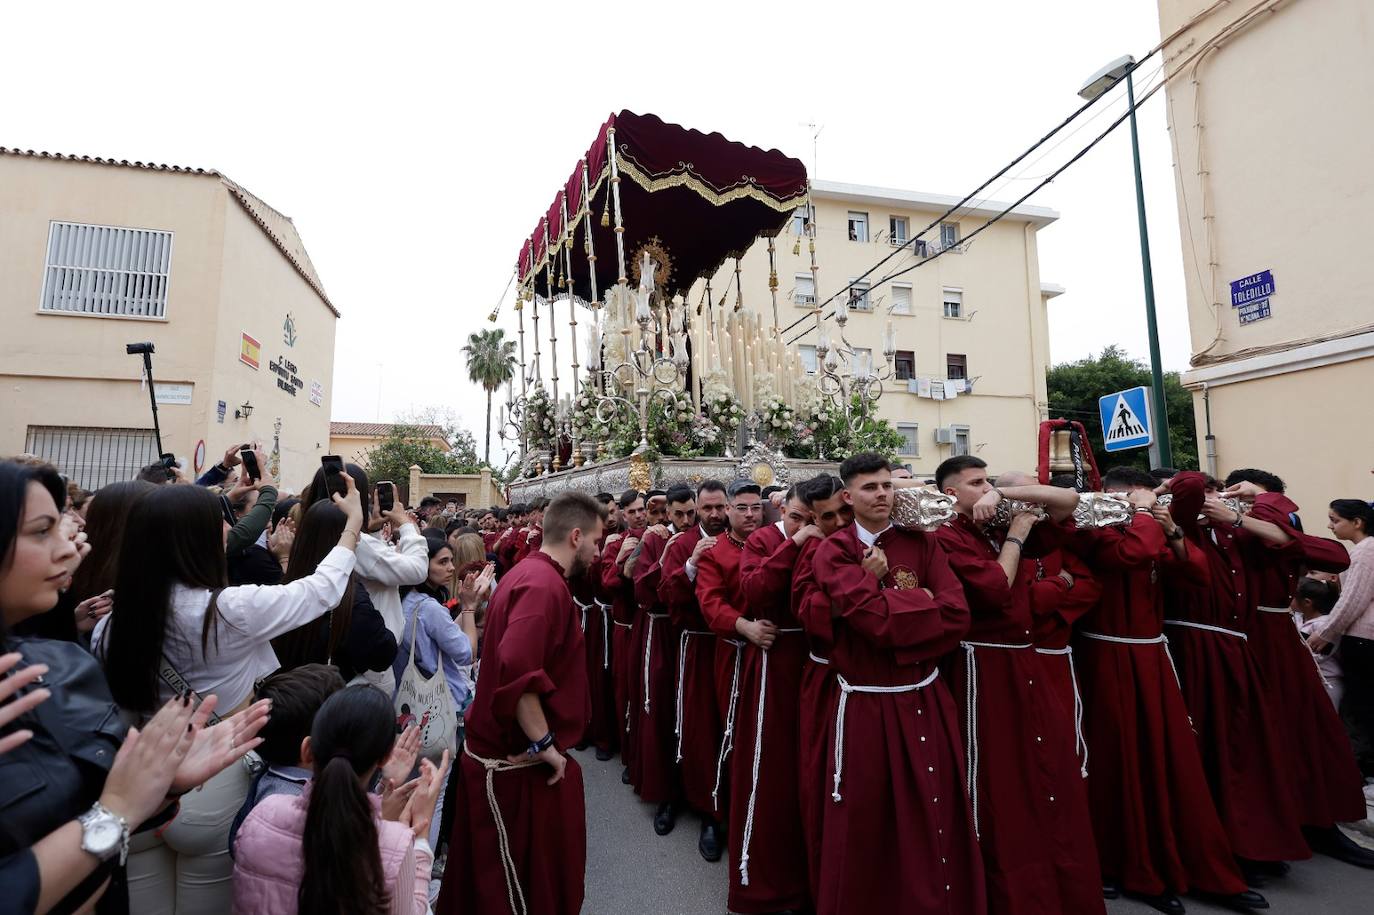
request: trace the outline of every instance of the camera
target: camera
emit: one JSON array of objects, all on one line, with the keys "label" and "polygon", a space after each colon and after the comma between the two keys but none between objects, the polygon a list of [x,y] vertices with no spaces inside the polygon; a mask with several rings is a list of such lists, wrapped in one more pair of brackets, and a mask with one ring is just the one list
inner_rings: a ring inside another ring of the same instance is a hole
[{"label": "camera", "polygon": [[153,354],[155,351],[153,342],[140,342],[138,343],[131,343],[126,345],[126,354]]}]

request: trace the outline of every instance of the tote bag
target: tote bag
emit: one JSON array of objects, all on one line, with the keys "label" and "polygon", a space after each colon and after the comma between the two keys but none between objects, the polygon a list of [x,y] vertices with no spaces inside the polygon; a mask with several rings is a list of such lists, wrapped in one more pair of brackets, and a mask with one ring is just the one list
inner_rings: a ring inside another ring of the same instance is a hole
[{"label": "tote bag", "polygon": [[417,602],[411,621],[412,633],[408,663],[398,683],[394,699],[398,733],[413,723],[419,727],[421,744],[420,755],[439,765],[445,750],[457,752],[457,710],[441,662],[432,676],[426,677],[417,665],[416,640],[420,626],[419,614],[420,606]]}]

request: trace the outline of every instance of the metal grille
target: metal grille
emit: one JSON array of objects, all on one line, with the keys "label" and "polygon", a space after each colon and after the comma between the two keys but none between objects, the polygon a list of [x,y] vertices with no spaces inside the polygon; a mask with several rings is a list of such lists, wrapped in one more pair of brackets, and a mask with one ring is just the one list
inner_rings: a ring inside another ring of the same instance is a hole
[{"label": "metal grille", "polygon": [[166,316],[168,284],[173,238],[172,232],[92,225],[53,221],[51,225],[40,310],[95,315],[162,318]]},{"label": "metal grille", "polygon": [[154,430],[150,429],[87,427],[28,426],[25,451],[50,462],[71,480],[86,489],[94,491],[109,483],[133,479],[141,468],[158,459]]}]

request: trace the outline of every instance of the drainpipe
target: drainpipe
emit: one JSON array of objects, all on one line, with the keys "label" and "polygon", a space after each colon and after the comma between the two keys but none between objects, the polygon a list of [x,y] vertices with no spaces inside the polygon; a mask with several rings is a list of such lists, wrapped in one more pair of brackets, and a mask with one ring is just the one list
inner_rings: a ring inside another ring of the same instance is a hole
[{"label": "drainpipe", "polygon": [[1213,477],[1217,477],[1216,437],[1212,434],[1210,407],[1210,393],[1208,383],[1202,382],[1202,389],[1204,405],[1205,427],[1205,437],[1204,435],[1206,464],[1208,474]]}]

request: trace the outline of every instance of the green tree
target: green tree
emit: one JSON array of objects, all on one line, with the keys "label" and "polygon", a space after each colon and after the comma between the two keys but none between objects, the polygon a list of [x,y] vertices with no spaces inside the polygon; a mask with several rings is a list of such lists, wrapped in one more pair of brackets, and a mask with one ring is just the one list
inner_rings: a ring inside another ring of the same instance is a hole
[{"label": "green tree", "polygon": [[404,491],[408,491],[411,466],[418,465],[423,473],[448,474],[471,474],[479,472],[480,467],[475,450],[475,441],[471,433],[463,429],[449,434],[449,441],[455,444],[453,450],[445,451],[433,443],[431,433],[418,424],[399,423],[393,426],[389,434],[366,452],[369,479],[374,481],[390,480],[398,484]]},{"label": "green tree", "polygon": [[[1148,469],[1148,449],[1142,448],[1108,454],[1103,447],[1103,433],[1098,410],[1098,399],[1102,396],[1133,387],[1152,384],[1149,366],[1131,358],[1118,346],[1110,345],[1098,356],[1053,366],[1047,373],[1049,416],[1080,421],[1087,432],[1100,469],[1123,464]],[[1177,469],[1198,469],[1196,426],[1191,393],[1182,386],[1176,371],[1164,375],[1165,393],[1174,463]]]},{"label": "green tree", "polygon": [[486,462],[490,464],[490,451],[492,395],[514,375],[516,342],[505,339],[503,328],[479,330],[470,335],[467,343],[462,348],[465,355],[469,380],[483,388],[486,393],[486,423],[485,442],[483,455]]}]

